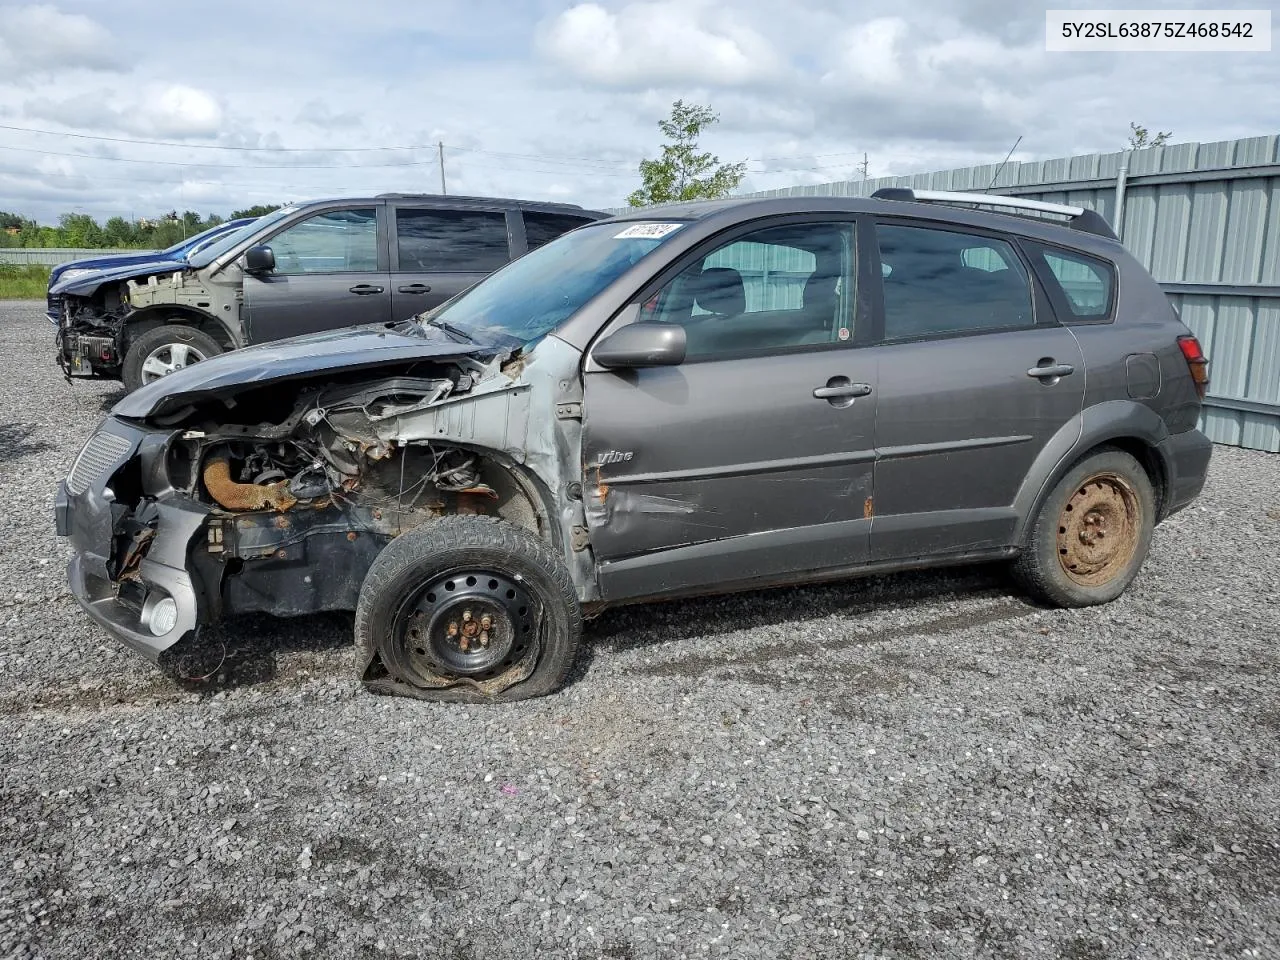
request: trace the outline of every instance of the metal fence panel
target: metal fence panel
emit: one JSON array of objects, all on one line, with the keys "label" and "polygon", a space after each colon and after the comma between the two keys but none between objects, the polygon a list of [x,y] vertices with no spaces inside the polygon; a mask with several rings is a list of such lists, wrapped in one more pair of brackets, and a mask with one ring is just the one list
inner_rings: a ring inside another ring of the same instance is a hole
[{"label": "metal fence panel", "polygon": [[120,254],[144,254],[158,252],[133,248],[8,248],[0,247],[0,263],[23,264],[56,265],[82,259]]}]

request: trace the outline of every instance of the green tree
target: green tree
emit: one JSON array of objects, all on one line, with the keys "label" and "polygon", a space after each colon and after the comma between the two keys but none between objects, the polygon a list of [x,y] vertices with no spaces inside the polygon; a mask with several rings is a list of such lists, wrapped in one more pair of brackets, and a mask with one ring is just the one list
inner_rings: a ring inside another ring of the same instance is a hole
[{"label": "green tree", "polygon": [[93,217],[87,214],[69,213],[60,216],[60,224],[61,232],[67,246],[85,248],[100,247],[104,245],[104,236],[101,228]]},{"label": "green tree", "polygon": [[4,211],[0,211],[0,230],[19,229],[23,226],[23,219],[20,215]]},{"label": "green tree", "polygon": [[233,211],[229,219],[253,218],[260,217],[279,209],[281,205],[263,205],[259,204],[245,209]]},{"label": "green tree", "polygon": [[1157,132],[1153,137],[1147,128],[1131,121],[1130,125],[1131,131],[1126,149],[1135,150],[1165,146],[1172,136],[1172,132]]},{"label": "green tree", "polygon": [[656,160],[643,159],[638,166],[643,186],[628,197],[629,206],[641,207],[659,203],[724,198],[741,183],[746,171],[745,163],[721,164],[718,157],[708,152],[698,152],[698,138],[704,130],[720,119],[711,108],[677,100],[673,105],[670,117],[659,122],[660,129],[668,141],[661,146],[661,158]]},{"label": "green tree", "polygon": [[129,245],[134,239],[132,226],[122,217],[116,216],[108,219],[104,225],[103,232],[106,245],[114,247],[123,247]]}]

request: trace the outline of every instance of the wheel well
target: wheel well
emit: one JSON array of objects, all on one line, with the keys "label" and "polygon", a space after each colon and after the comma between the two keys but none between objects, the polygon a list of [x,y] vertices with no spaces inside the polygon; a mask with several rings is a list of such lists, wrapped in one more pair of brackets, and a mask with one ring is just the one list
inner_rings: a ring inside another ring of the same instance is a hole
[{"label": "wheel well", "polygon": [[555,522],[550,499],[542,484],[531,474],[516,463],[494,455],[493,451],[483,451],[471,448],[479,457],[478,468],[481,481],[499,495],[490,508],[483,511],[525,529],[560,550],[562,544],[561,531]]},{"label": "wheel well", "polygon": [[1098,444],[1082,455],[1080,459],[1107,448],[1115,448],[1129,454],[1141,465],[1146,473],[1156,495],[1156,517],[1158,521],[1164,517],[1164,507],[1167,501],[1167,484],[1168,480],[1163,462],[1155,449],[1143,440],[1133,437],[1118,437]]},{"label": "wheel well", "polygon": [[131,343],[144,333],[166,324],[183,324],[197,329],[214,339],[224,349],[233,349],[236,345],[227,330],[215,317],[195,309],[178,305],[170,305],[139,311],[129,316],[126,322],[125,332],[126,350]]}]

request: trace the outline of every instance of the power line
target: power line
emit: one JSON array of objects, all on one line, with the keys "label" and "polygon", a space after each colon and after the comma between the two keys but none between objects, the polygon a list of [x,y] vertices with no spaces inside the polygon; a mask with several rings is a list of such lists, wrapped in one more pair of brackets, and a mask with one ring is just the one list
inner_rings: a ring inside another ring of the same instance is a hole
[{"label": "power line", "polygon": [[434,149],[434,145],[381,146],[373,147],[316,147],[312,148],[260,147],[235,145],[190,143],[178,141],[156,140],[140,138],[125,138],[32,128],[10,125],[0,124],[0,129],[20,132],[115,143],[179,147],[190,149],[225,150],[251,152],[370,152],[390,150],[417,150]]},{"label": "power line", "polygon": [[371,169],[428,165],[434,165],[437,161],[433,158],[429,160],[405,161],[394,163],[346,164],[221,164],[200,162],[114,157],[80,153],[52,151],[8,145],[0,145],[0,149],[51,156],[66,157],[113,162],[121,162],[210,169],[246,169],[265,170],[274,169],[297,170],[338,169]]}]

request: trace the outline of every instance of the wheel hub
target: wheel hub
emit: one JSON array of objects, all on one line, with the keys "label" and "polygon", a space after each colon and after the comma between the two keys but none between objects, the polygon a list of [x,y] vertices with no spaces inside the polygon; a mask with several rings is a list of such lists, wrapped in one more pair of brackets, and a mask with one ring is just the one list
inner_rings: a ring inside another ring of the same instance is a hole
[{"label": "wheel hub", "polygon": [[1057,538],[1058,556],[1063,569],[1070,578],[1085,586],[1097,586],[1107,582],[1128,565],[1136,549],[1141,516],[1137,494],[1124,479],[1114,474],[1099,474],[1086,480],[1069,498],[1060,515]]},{"label": "wheel hub", "polygon": [[206,359],[201,351],[186,343],[177,342],[163,344],[148,354],[142,365],[142,382],[151,382],[189,365]]},{"label": "wheel hub", "polygon": [[424,678],[469,678],[480,682],[497,675],[521,659],[534,639],[534,608],[522,584],[505,577],[481,571],[465,571],[436,578],[414,598],[404,620],[400,644],[406,664],[413,673]]}]

